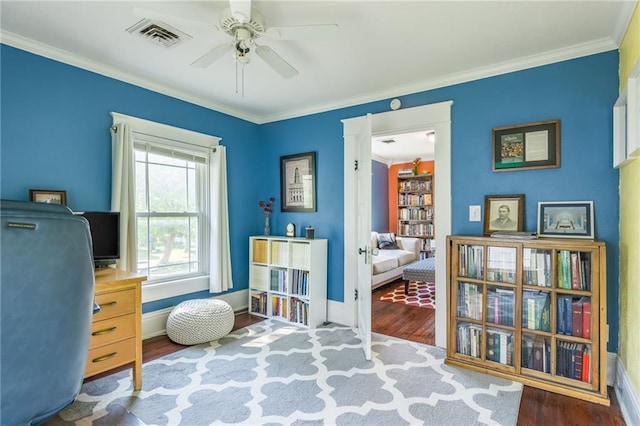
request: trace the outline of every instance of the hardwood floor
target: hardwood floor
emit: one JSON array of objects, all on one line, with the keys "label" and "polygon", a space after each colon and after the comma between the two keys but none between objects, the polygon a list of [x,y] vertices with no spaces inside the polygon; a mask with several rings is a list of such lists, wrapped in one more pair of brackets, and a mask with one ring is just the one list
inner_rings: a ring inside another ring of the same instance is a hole
[{"label": "hardwood floor", "polygon": [[[595,425],[621,426],[625,424],[621,412],[619,404],[611,387],[609,389],[610,407],[599,405],[525,386],[522,396],[517,426],[557,425],[578,425],[582,426]],[[372,294],[372,328],[374,332],[423,343],[433,345],[435,340],[434,332],[435,326],[435,311],[430,309],[406,306],[395,303],[377,301],[384,291],[383,287]],[[158,336],[143,341],[143,362],[152,360],[186,347],[172,342],[166,336]],[[262,321],[262,318],[245,313],[236,314],[234,330]]]}]

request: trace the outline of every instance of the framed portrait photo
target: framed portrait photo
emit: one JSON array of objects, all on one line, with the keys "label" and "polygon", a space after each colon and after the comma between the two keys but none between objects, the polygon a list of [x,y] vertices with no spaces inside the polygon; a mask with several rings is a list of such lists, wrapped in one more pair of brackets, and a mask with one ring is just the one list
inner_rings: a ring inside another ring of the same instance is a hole
[{"label": "framed portrait photo", "polygon": [[315,152],[309,152],[300,154],[280,156],[281,185],[281,212],[316,212],[316,186],[315,163]]},{"label": "framed portrait photo", "polygon": [[593,201],[560,201],[556,202],[538,202],[538,226],[537,231],[540,237],[578,238],[595,239],[594,228],[594,214]]},{"label": "framed portrait photo", "polygon": [[512,194],[508,195],[485,195],[483,234],[489,235],[495,232],[522,232],[524,225],[524,194]]},{"label": "framed portrait photo", "polygon": [[66,195],[66,191],[58,190],[49,190],[29,189],[29,197],[30,201],[35,202],[47,203],[52,204],[58,204],[66,206],[67,202]]}]

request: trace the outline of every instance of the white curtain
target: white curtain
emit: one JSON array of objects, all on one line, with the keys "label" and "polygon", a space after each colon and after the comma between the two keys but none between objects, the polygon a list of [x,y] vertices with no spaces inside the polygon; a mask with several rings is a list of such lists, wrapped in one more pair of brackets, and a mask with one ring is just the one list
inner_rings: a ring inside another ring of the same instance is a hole
[{"label": "white curtain", "polygon": [[118,269],[134,272],[137,270],[135,231],[135,184],[133,143],[130,125],[119,123],[111,127],[112,139],[112,187],[111,210],[120,212],[120,258],[117,264]]},{"label": "white curtain", "polygon": [[211,217],[210,228],[210,292],[219,293],[233,288],[231,264],[228,207],[226,160],[226,150],[224,146],[217,146],[211,150],[209,158],[209,167],[211,196],[210,213]]}]

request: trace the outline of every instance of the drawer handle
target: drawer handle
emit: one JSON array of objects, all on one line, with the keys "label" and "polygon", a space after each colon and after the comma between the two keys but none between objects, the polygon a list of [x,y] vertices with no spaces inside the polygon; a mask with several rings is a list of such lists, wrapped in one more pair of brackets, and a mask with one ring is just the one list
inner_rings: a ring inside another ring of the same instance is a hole
[{"label": "drawer handle", "polygon": [[113,332],[118,328],[114,326],[114,327],[93,332],[92,335],[93,336],[98,336],[108,334]]},{"label": "drawer handle", "polygon": [[101,303],[100,302],[100,306],[103,307],[111,307],[117,305],[117,301],[111,301],[113,302]]},{"label": "drawer handle", "polygon": [[96,363],[100,362],[105,361],[114,357],[117,355],[117,352],[115,352],[99,357],[93,359],[92,362]]}]

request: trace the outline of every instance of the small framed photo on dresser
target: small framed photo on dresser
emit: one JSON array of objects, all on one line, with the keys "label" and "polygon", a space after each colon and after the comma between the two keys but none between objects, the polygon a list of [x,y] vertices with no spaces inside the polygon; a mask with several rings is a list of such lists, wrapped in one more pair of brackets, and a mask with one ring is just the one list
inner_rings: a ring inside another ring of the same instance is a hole
[{"label": "small framed photo on dresser", "polygon": [[49,190],[29,189],[29,197],[30,201],[34,202],[38,202],[52,204],[58,204],[66,206],[67,202],[66,195],[66,191],[60,190]]}]

